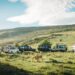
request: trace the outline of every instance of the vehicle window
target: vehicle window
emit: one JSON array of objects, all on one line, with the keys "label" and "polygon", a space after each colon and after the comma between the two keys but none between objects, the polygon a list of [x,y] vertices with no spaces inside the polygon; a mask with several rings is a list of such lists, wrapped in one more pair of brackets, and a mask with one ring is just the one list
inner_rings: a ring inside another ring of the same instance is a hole
[{"label": "vehicle window", "polygon": [[64,46],[59,46],[59,48],[64,48]]}]

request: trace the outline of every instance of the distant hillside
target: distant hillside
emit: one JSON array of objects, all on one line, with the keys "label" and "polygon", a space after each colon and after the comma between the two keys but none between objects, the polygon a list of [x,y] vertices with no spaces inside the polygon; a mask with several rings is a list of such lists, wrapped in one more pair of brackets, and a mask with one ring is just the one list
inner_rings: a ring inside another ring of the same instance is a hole
[{"label": "distant hillside", "polygon": [[33,38],[46,35],[57,32],[70,31],[75,31],[75,25],[64,25],[62,26],[51,26],[37,27],[24,27],[16,28],[12,29],[0,30],[0,39],[1,41],[6,39],[7,41],[10,40],[20,40],[29,39],[33,39]]}]

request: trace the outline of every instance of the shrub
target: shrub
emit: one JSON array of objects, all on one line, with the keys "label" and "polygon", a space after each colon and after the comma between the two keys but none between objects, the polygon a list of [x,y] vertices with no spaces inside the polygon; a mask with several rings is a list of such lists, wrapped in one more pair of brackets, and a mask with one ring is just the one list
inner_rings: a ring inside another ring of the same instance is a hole
[{"label": "shrub", "polygon": [[9,56],[9,59],[11,59],[19,57],[19,55],[15,54],[13,54]]},{"label": "shrub", "polygon": [[52,63],[63,63],[63,61],[54,59],[52,59]]},{"label": "shrub", "polygon": [[51,43],[47,40],[46,40],[40,45],[49,45],[47,46],[51,47]]},{"label": "shrub", "polygon": [[74,75],[72,71],[70,70],[65,70],[63,73],[63,75]]},{"label": "shrub", "polygon": [[59,75],[55,72],[48,72],[47,75]]},{"label": "shrub", "polygon": [[66,62],[69,64],[73,64],[73,62],[71,61]]}]

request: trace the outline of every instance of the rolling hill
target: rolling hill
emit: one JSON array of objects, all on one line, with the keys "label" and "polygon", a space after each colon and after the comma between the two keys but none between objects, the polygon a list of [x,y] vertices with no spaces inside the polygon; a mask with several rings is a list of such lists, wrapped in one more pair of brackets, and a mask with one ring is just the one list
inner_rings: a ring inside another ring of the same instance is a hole
[{"label": "rolling hill", "polygon": [[11,29],[0,30],[0,43],[2,43],[14,41],[19,41],[17,42],[22,41],[32,41],[32,40],[40,38],[41,39],[51,37],[52,34],[55,33],[65,32],[72,31],[74,32],[75,30],[75,25],[65,25],[61,26],[51,26],[37,27],[23,27]]}]

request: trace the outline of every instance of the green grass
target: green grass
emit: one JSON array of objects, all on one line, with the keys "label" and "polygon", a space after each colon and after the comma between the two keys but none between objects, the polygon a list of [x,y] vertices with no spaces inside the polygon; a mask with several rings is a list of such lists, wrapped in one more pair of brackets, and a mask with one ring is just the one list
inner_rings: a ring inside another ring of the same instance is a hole
[{"label": "green grass", "polygon": [[66,74],[68,75],[69,72],[74,75],[75,75],[75,53],[67,53],[69,52],[64,53],[60,52],[56,52],[52,53],[53,52],[49,53],[51,52],[45,53],[41,53],[41,54],[43,58],[43,61],[40,57],[40,59],[38,63],[35,59],[32,58],[38,53],[34,53],[30,52],[32,53],[29,52],[27,55],[26,53],[22,54],[10,55],[2,54],[0,57],[0,62],[6,64],[11,64],[9,65],[19,68],[17,69],[21,69],[29,71],[35,74],[52,75],[51,74],[51,73],[55,73],[55,75],[67,75],[65,74],[63,73],[68,73]]}]

